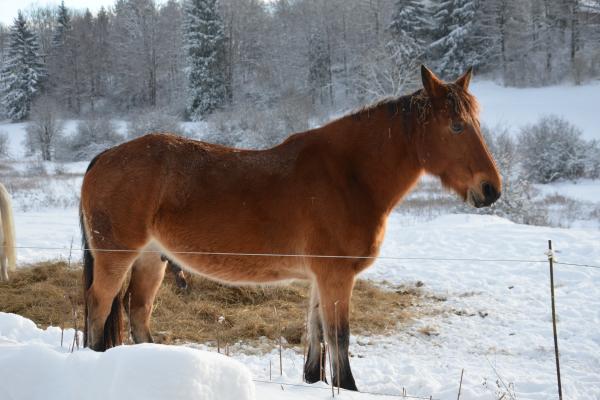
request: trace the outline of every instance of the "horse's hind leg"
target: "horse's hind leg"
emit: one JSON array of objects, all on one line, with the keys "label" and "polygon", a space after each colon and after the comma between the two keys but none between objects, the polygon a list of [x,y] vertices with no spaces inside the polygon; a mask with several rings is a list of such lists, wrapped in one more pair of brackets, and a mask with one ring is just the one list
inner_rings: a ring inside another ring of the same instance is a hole
[{"label": "horse's hind leg", "polygon": [[308,336],[308,351],[306,363],[304,366],[304,378],[307,383],[314,383],[322,380],[326,382],[325,371],[326,356],[323,341],[323,330],[319,305],[318,286],[313,282],[311,293],[311,298],[309,307]]},{"label": "horse's hind leg", "polygon": [[332,384],[348,390],[357,390],[354,378],[351,371],[349,360],[349,339],[350,335],[349,324],[349,308],[351,295],[354,284],[354,275],[341,268],[331,268],[322,270],[320,276],[316,275],[319,290],[320,306],[323,324],[332,360],[331,361],[333,373]]},{"label": "horse's hind leg", "polygon": [[135,343],[154,342],[150,330],[150,321],[154,300],[160,286],[163,280],[166,266],[165,262],[161,260],[160,254],[149,252],[141,255],[136,260],[133,265],[130,283],[127,291],[129,295],[129,316],[131,327],[131,333]]},{"label": "horse's hind leg", "polygon": [[103,351],[111,347],[122,344],[121,329],[121,309],[120,292],[129,269],[137,254],[126,252],[105,252],[99,251],[94,255],[93,278],[91,286],[86,292],[86,301],[87,313],[86,328],[87,336],[86,341],[90,348],[97,351]]}]

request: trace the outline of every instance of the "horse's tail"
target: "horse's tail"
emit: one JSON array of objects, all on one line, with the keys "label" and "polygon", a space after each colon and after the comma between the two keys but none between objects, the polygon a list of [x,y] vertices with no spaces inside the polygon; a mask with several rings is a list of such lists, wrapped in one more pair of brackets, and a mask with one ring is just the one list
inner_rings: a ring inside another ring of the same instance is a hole
[{"label": "horse's tail", "polygon": [[[80,203],[80,222],[83,250],[83,275],[84,297],[84,346],[90,346],[88,338],[88,315],[89,311],[88,308],[87,293],[93,283],[94,269],[94,258],[89,245],[89,241],[86,230],[83,209]],[[103,335],[100,343],[93,343],[97,347],[95,350],[105,350],[123,343],[122,330],[122,302],[121,293],[119,292],[113,301],[110,313],[105,322]],[[88,171],[93,165],[98,157],[97,155],[90,164]]]},{"label": "horse's tail", "polygon": [[5,187],[0,182],[0,219],[3,231],[4,243],[0,243],[0,245],[4,245],[4,254],[6,255],[8,263],[8,269],[12,271],[16,270],[16,242],[12,208],[9,194]]},{"label": "horse's tail", "polygon": [[80,224],[83,252],[83,285],[84,291],[83,290],[84,307],[84,346],[88,347],[88,311],[87,292],[91,286],[93,281],[93,268],[94,260],[89,247],[89,243],[84,223],[83,211],[80,204]]}]

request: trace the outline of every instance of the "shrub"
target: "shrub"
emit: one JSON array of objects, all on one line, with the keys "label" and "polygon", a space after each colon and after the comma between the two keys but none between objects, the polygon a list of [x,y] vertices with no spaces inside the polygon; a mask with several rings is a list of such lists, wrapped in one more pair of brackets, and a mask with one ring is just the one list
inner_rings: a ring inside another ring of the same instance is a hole
[{"label": "shrub", "polygon": [[492,129],[484,125],[482,128],[482,132],[489,149],[497,163],[497,166],[502,176],[505,178],[513,177],[519,173],[517,166],[518,159],[517,144],[506,127],[499,125]]},{"label": "shrub", "polygon": [[185,133],[183,128],[178,118],[164,113],[159,110],[150,110],[152,111],[143,112],[135,116],[128,122],[127,126],[128,138],[134,138],[151,133],[172,133],[182,135]]},{"label": "shrub", "polygon": [[27,133],[25,143],[28,150],[31,154],[40,153],[43,161],[51,161],[54,157],[54,152],[57,143],[63,134],[63,121],[59,116],[57,106],[47,97],[42,97],[34,103],[31,115],[31,120],[28,124],[26,129]]},{"label": "shrub", "polygon": [[115,125],[110,119],[103,116],[93,115],[92,116],[79,122],[77,128],[75,135],[61,139],[60,144],[57,149],[57,158],[66,161],[80,161],[89,160],[104,150],[113,146],[124,140],[123,136],[117,133]]},{"label": "shrub", "polygon": [[598,151],[595,143],[589,143],[581,138],[581,131],[569,122],[559,117],[551,115],[541,118],[539,122],[523,127],[519,139],[519,149],[521,165],[526,178],[534,182],[547,183],[562,179],[576,179],[589,175],[589,169],[592,164],[596,164],[599,162],[593,159],[593,154]]},{"label": "shrub", "polygon": [[519,157],[515,141],[505,127],[497,127],[493,130],[484,126],[482,130],[490,151],[494,157],[500,172],[503,177],[502,196],[490,207],[473,210],[464,205],[460,207],[460,211],[473,212],[480,214],[496,215],[520,223],[534,225],[548,225],[547,211],[539,208],[534,202],[534,189],[528,180],[520,176],[521,171],[516,163]]},{"label": "shrub", "polygon": [[595,179],[600,178],[600,144],[597,140],[593,140],[589,142],[586,148],[587,157],[586,155],[585,173],[585,177]]},{"label": "shrub", "polygon": [[228,110],[224,110],[213,113],[208,117],[209,133],[201,139],[211,142],[235,147],[250,148],[267,148],[279,143],[292,133],[305,130],[309,128],[308,122],[314,111],[309,96],[294,95],[290,93],[289,97],[284,96],[274,105],[268,108],[250,105],[236,106]]}]

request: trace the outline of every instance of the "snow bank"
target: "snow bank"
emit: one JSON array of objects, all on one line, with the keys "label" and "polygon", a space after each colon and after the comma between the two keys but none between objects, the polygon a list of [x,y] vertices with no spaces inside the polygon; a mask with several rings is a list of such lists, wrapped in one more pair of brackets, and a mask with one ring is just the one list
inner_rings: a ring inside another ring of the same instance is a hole
[{"label": "snow bank", "polygon": [[206,352],[184,347],[149,344],[117,347],[102,354],[85,349],[71,353],[60,347],[60,330],[53,328],[42,331],[31,321],[13,314],[0,313],[0,374],[3,383],[0,387],[0,398],[8,400],[26,399],[63,400],[78,400],[83,398],[91,400],[150,400],[154,399],[209,400],[236,400],[255,399],[254,386],[249,371],[239,362],[219,354]]}]

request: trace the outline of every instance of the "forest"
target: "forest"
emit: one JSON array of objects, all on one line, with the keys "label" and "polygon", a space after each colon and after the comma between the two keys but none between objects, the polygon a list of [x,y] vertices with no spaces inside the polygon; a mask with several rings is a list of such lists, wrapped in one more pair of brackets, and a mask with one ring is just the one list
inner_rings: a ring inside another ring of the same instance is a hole
[{"label": "forest", "polygon": [[0,25],[0,114],[15,121],[27,119],[35,104],[50,100],[65,116],[78,117],[98,113],[109,113],[124,117],[142,110],[158,110],[163,114],[189,120],[219,119],[228,121],[267,112],[279,125],[263,129],[291,131],[307,128],[308,121],[381,98],[413,90],[419,85],[417,65],[423,63],[448,80],[474,65],[476,76],[485,76],[507,86],[541,86],[564,82],[579,84],[600,75],[600,0],[441,0],[280,0],[269,2],[258,0],[194,0],[158,2],[154,0],[117,0],[114,5],[96,12],[69,8],[68,1],[57,7],[28,6],[21,11],[10,26]]}]

